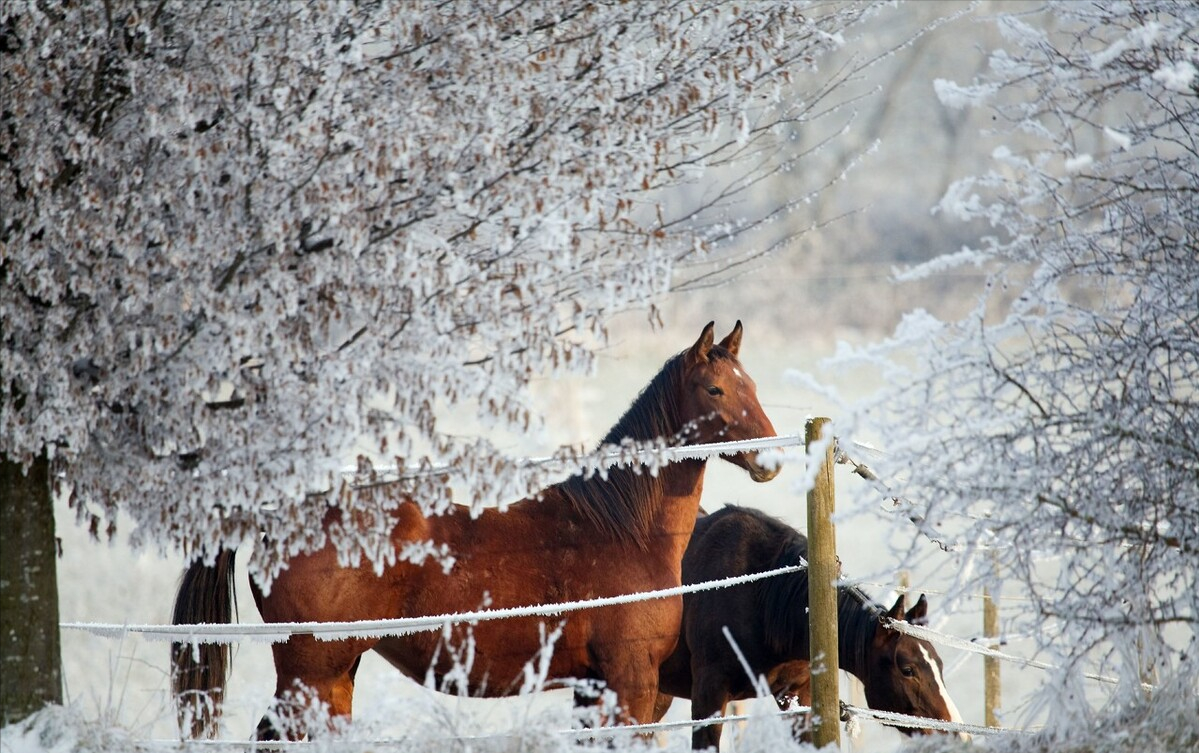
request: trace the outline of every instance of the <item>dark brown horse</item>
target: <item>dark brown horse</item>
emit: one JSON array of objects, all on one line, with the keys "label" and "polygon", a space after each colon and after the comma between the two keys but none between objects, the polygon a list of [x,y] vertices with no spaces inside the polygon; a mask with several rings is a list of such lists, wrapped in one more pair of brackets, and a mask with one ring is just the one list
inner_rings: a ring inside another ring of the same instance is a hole
[{"label": "dark brown horse", "polygon": [[[398,552],[404,542],[425,541],[447,546],[456,559],[448,574],[439,562],[393,564],[377,576],[370,562],[352,568],[340,567],[333,546],[292,558],[266,594],[251,581],[254,599],[265,622],[352,621],[420,616],[571,601],[672,587],[681,584],[681,561],[696,518],[706,463],[693,459],[670,463],[652,474],[644,467],[612,467],[604,477],[577,475],[505,510],[487,509],[477,518],[459,505],[442,515],[426,517],[412,500],[399,506],[391,536]],[[451,671],[460,676],[459,690],[486,697],[518,693],[527,663],[543,650],[544,635],[564,621],[549,662],[547,678],[600,682],[616,694],[618,721],[647,720],[653,715],[659,666],[675,647],[683,612],[681,597],[571,612],[564,620],[531,617],[480,622],[471,627],[457,626],[448,634],[424,632],[398,637],[322,641],[300,634],[272,647],[277,676],[274,716],[288,722],[277,730],[268,713],[257,729],[258,739],[297,738],[305,734],[292,696],[299,687],[326,706],[334,719],[350,717],[355,674],[362,654],[373,649],[406,674],[420,680],[430,672],[440,686]],[[743,329],[739,321],[729,336],[715,344],[711,322],[691,347],[669,360],[603,440],[605,444],[661,438],[670,443],[690,444],[774,436],[774,429],[757,401],[755,385],[737,359]],[[187,700],[219,699],[227,670],[228,646],[173,644],[174,691],[193,718],[192,735],[215,732],[210,705]],[[227,598],[233,553],[225,550],[212,568],[196,561],[185,574],[176,603],[174,623],[229,622],[230,614],[214,606]],[[760,466],[755,452],[725,456],[759,482],[774,478],[778,469]],[[470,642],[470,665],[455,667],[452,648]],[[341,519],[334,509],[325,520],[326,528]]]},{"label": "dark brown horse", "polygon": [[[661,667],[655,720],[665,715],[673,696],[692,699],[692,719],[706,719],[723,710],[729,701],[756,697],[755,678],[764,676],[781,709],[793,701],[810,706],[807,569],[728,588],[698,592],[684,596],[683,632],[675,650]],[[886,619],[924,623],[928,605],[923,595],[905,616],[902,596],[890,610],[872,602],[856,587],[838,588],[839,647],[840,667],[862,680],[870,708],[944,720],[961,721],[943,682],[941,660],[932,644],[885,627]],[[688,584],[770,570],[806,562],[807,538],[777,519],[750,508],[727,506],[712,514],[698,518],[683,560],[683,581]],[[719,745],[721,725],[709,725],[693,731],[693,747],[697,749]],[[723,631],[726,625],[754,675],[748,677]],[[901,727],[906,734],[926,731]]]}]

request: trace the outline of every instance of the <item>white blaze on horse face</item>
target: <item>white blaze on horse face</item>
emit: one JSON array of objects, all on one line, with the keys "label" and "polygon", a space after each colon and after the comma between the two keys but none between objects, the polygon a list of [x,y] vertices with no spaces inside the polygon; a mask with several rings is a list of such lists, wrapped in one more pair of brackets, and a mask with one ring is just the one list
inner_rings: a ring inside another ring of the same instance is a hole
[{"label": "white blaze on horse face", "polygon": [[[951,722],[963,723],[963,719],[948,692],[943,679],[939,664],[933,660],[925,647],[921,645],[919,649],[924,659],[931,669],[939,692],[949,714]],[[963,740],[969,740],[970,736],[964,733],[958,733]]]}]

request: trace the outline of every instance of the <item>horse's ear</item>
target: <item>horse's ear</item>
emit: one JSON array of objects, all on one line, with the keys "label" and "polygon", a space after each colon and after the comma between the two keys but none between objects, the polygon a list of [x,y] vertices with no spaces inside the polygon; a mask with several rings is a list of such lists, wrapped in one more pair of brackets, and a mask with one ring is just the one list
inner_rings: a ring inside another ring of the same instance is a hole
[{"label": "horse's ear", "polygon": [[741,321],[738,320],[733,329],[719,344],[724,348],[734,357],[738,356],[743,330]]},{"label": "horse's ear", "polygon": [[901,593],[896,602],[891,608],[884,613],[879,615],[878,621],[876,627],[874,640],[877,645],[881,646],[894,639],[898,634],[892,631],[889,626],[890,621],[904,620],[904,614],[905,596]]},{"label": "horse's ear", "polygon": [[928,602],[922,593],[915,605],[908,611],[905,618],[908,623],[915,625],[923,625],[927,624]]},{"label": "horse's ear", "polygon": [[709,322],[703,330],[699,338],[693,346],[689,349],[687,356],[688,362],[695,363],[705,362],[709,359],[709,354],[714,342],[714,322]]}]

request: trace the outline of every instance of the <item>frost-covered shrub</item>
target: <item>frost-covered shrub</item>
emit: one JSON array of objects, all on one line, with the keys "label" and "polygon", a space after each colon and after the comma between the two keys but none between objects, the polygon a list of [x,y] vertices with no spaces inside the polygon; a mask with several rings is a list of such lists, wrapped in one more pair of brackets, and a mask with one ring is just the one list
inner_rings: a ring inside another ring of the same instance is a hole
[{"label": "frost-covered shrub", "polygon": [[970,563],[962,568],[1033,601],[1004,631],[1037,634],[1042,651],[1065,669],[1046,682],[1041,706],[1050,723],[1076,731],[1109,724],[1086,700],[1096,686],[1082,687],[1082,669],[1118,676],[1108,711],[1122,718],[1150,685],[1182,675],[1194,720],[1195,662],[1186,660],[1199,633],[1199,278],[1199,80],[1199,8],[1194,3],[1161,1],[1121,3],[1051,3],[1041,12],[997,17],[1008,45],[991,53],[989,69],[976,82],[937,83],[946,107],[990,106],[997,117],[992,171],[957,181],[937,209],[946,216],[989,221],[995,234],[910,272],[910,277],[967,263],[989,271],[988,283],[971,317],[943,323],[918,310],[907,317],[891,340],[856,355],[883,364],[892,387],[868,413],[895,451],[880,463],[922,520],[959,546]]}]

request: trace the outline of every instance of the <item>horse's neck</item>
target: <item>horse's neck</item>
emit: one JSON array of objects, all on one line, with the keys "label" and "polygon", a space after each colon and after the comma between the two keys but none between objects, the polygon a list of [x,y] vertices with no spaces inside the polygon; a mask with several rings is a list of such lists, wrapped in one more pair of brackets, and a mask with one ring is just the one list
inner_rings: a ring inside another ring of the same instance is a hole
[{"label": "horse's neck", "polygon": [[868,664],[878,618],[881,609],[852,588],[838,588],[839,658],[840,669],[845,670],[864,682],[869,668]]},{"label": "horse's neck", "polygon": [[[702,489],[706,460],[687,459],[665,464],[656,468],[657,477],[650,480],[651,469],[645,466],[609,470],[609,483],[637,491],[619,505],[624,508],[623,515],[633,519],[634,537],[643,546],[666,546],[680,561],[694,525]],[[672,361],[668,363],[605,436],[603,444],[617,444],[629,440],[639,443],[658,441],[674,442],[678,439],[684,427],[669,396],[675,391]],[[665,540],[669,544],[653,544]],[[610,496],[602,492],[596,496]]]},{"label": "horse's neck", "polygon": [[[658,471],[662,478],[661,498],[655,501],[658,506],[655,517],[660,521],[659,527],[672,531],[677,530],[680,526],[686,529],[689,538],[699,511],[699,505],[702,493],[706,464],[704,460],[687,459],[670,463]],[[649,469],[642,469],[643,474]]]},{"label": "horse's neck", "polygon": [[684,460],[660,466],[654,476],[648,467],[613,467],[604,474],[590,476],[576,475],[556,486],[556,490],[584,524],[594,529],[598,535],[628,542],[641,549],[651,549],[674,555],[680,560],[691,532],[698,509],[704,469],[704,461]]},{"label": "horse's neck", "polygon": [[[692,459],[683,459],[658,467],[657,472],[660,483],[652,485],[652,492],[641,502],[647,506],[648,517],[652,520],[653,534],[684,535],[682,547],[679,551],[679,558],[690,537],[698,513],[707,461]],[[650,474],[650,468],[644,466],[628,471],[639,474]]]},{"label": "horse's neck", "polygon": [[[689,513],[693,520],[698,512],[698,504],[701,496],[706,465],[704,460],[686,459],[673,462],[659,468],[658,472],[662,480],[662,502],[668,504],[680,501],[694,502],[697,508]],[[649,468],[642,468],[641,473],[649,473]]]}]

